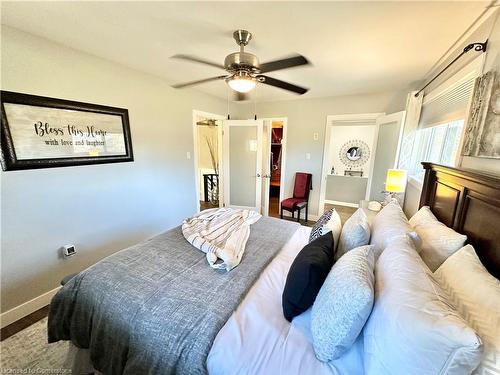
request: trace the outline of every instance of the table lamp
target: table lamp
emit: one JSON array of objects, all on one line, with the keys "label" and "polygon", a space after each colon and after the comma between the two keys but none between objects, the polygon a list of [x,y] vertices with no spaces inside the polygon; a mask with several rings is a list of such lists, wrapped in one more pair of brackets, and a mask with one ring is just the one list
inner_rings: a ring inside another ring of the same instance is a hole
[{"label": "table lamp", "polygon": [[399,193],[404,193],[406,188],[407,176],[407,171],[399,169],[388,169],[387,172],[385,187],[385,192],[388,193],[386,199],[386,203],[390,202],[391,198],[396,198],[401,205]]}]

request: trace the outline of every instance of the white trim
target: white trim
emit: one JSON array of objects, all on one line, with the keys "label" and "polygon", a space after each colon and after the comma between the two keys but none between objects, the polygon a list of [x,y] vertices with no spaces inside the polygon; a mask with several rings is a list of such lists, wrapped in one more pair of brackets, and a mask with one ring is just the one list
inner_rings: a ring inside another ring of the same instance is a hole
[{"label": "white trim", "polygon": [[[323,153],[322,170],[320,187],[320,191],[318,211],[318,216],[321,216],[324,212],[327,177],[329,173],[329,164],[328,162],[330,154],[329,145],[330,147],[331,129],[335,123],[341,123],[364,122],[371,123],[375,127],[377,118],[385,115],[385,113],[362,113],[360,114],[327,115],[326,120]],[[367,189],[365,195],[369,193],[369,189],[371,178],[373,171],[373,163],[375,155],[375,150],[372,150],[372,160],[369,168],[369,179],[367,183]],[[375,143],[378,136],[378,128],[376,128],[375,137]]]},{"label": "white trim", "polygon": [[375,119],[375,133],[372,146],[372,155],[369,168],[370,172],[368,176],[368,178],[365,196],[365,200],[371,201],[370,200],[371,191],[372,185],[373,173],[375,165],[375,160],[377,149],[379,132],[380,124]]},{"label": "white trim", "polygon": [[333,200],[325,200],[325,203],[335,205],[344,206],[348,207],[359,208],[359,204],[354,203],[337,201]]},{"label": "white trim", "polygon": [[1,329],[12,323],[15,322],[49,304],[52,298],[58,291],[61,287],[60,286],[43,294],[33,299],[11,309],[1,314],[0,317]]},{"label": "white trim", "polygon": [[[198,164],[198,144],[197,119],[198,117],[202,117],[210,119],[220,120],[224,120],[226,117],[222,115],[215,114],[198,110],[193,110],[192,113],[193,146],[193,153],[192,155],[194,167],[195,176],[196,212],[200,212],[200,186]],[[221,186],[223,186],[221,182],[222,180],[221,172],[222,170],[222,159],[220,151],[222,146],[222,130],[218,129],[218,147],[219,169],[219,205],[222,206],[223,202],[223,198]],[[221,126],[217,128],[222,128]]]},{"label": "white trim", "polygon": [[267,119],[263,119],[263,135],[265,134],[267,137],[269,149],[264,149],[264,143],[262,150],[263,157],[262,158],[262,189],[263,193],[261,201],[261,208],[262,206],[261,214],[264,216],[269,216],[269,200],[270,178],[265,177],[263,176],[267,175],[271,176],[271,169],[269,166],[271,162],[270,152],[272,143],[272,121]]}]

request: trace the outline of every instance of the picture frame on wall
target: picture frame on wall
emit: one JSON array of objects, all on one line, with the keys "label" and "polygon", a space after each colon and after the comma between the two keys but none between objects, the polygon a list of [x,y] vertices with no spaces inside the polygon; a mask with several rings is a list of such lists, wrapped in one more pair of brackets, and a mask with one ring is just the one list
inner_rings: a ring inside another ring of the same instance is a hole
[{"label": "picture frame on wall", "polygon": [[122,162],[133,162],[133,154],[128,111],[126,109],[73,101],[6,91],[0,91],[1,109],[1,163],[3,171],[26,169],[60,167]]},{"label": "picture frame on wall", "polygon": [[500,74],[494,71],[491,71],[476,79],[467,124],[465,130],[464,140],[461,155],[475,157],[500,159],[500,98]]}]

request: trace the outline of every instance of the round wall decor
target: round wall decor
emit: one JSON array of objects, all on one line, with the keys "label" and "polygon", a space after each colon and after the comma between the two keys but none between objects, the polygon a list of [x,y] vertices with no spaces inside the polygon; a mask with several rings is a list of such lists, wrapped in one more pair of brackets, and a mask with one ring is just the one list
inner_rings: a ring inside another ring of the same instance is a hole
[{"label": "round wall decor", "polygon": [[360,140],[351,140],[345,143],[342,146],[339,152],[339,158],[341,162],[345,165],[349,167],[359,167],[365,164],[368,160],[370,156],[370,149],[368,145],[364,142]]}]

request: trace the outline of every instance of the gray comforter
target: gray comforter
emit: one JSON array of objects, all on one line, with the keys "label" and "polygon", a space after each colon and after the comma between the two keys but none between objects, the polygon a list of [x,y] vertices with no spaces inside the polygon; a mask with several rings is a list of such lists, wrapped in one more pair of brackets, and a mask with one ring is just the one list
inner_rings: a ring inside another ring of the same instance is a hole
[{"label": "gray comforter", "polygon": [[238,267],[229,272],[212,269],[207,263],[205,254],[195,248],[185,240],[179,227],[108,257],[76,276],[60,290],[51,302],[48,323],[49,342],[71,340],[78,348],[88,348],[94,368],[106,374],[195,374],[206,373],[206,359],[216,335],[236,308],[261,272],[298,228],[297,224],[270,218],[264,217],[251,226],[251,232],[242,261]]}]

